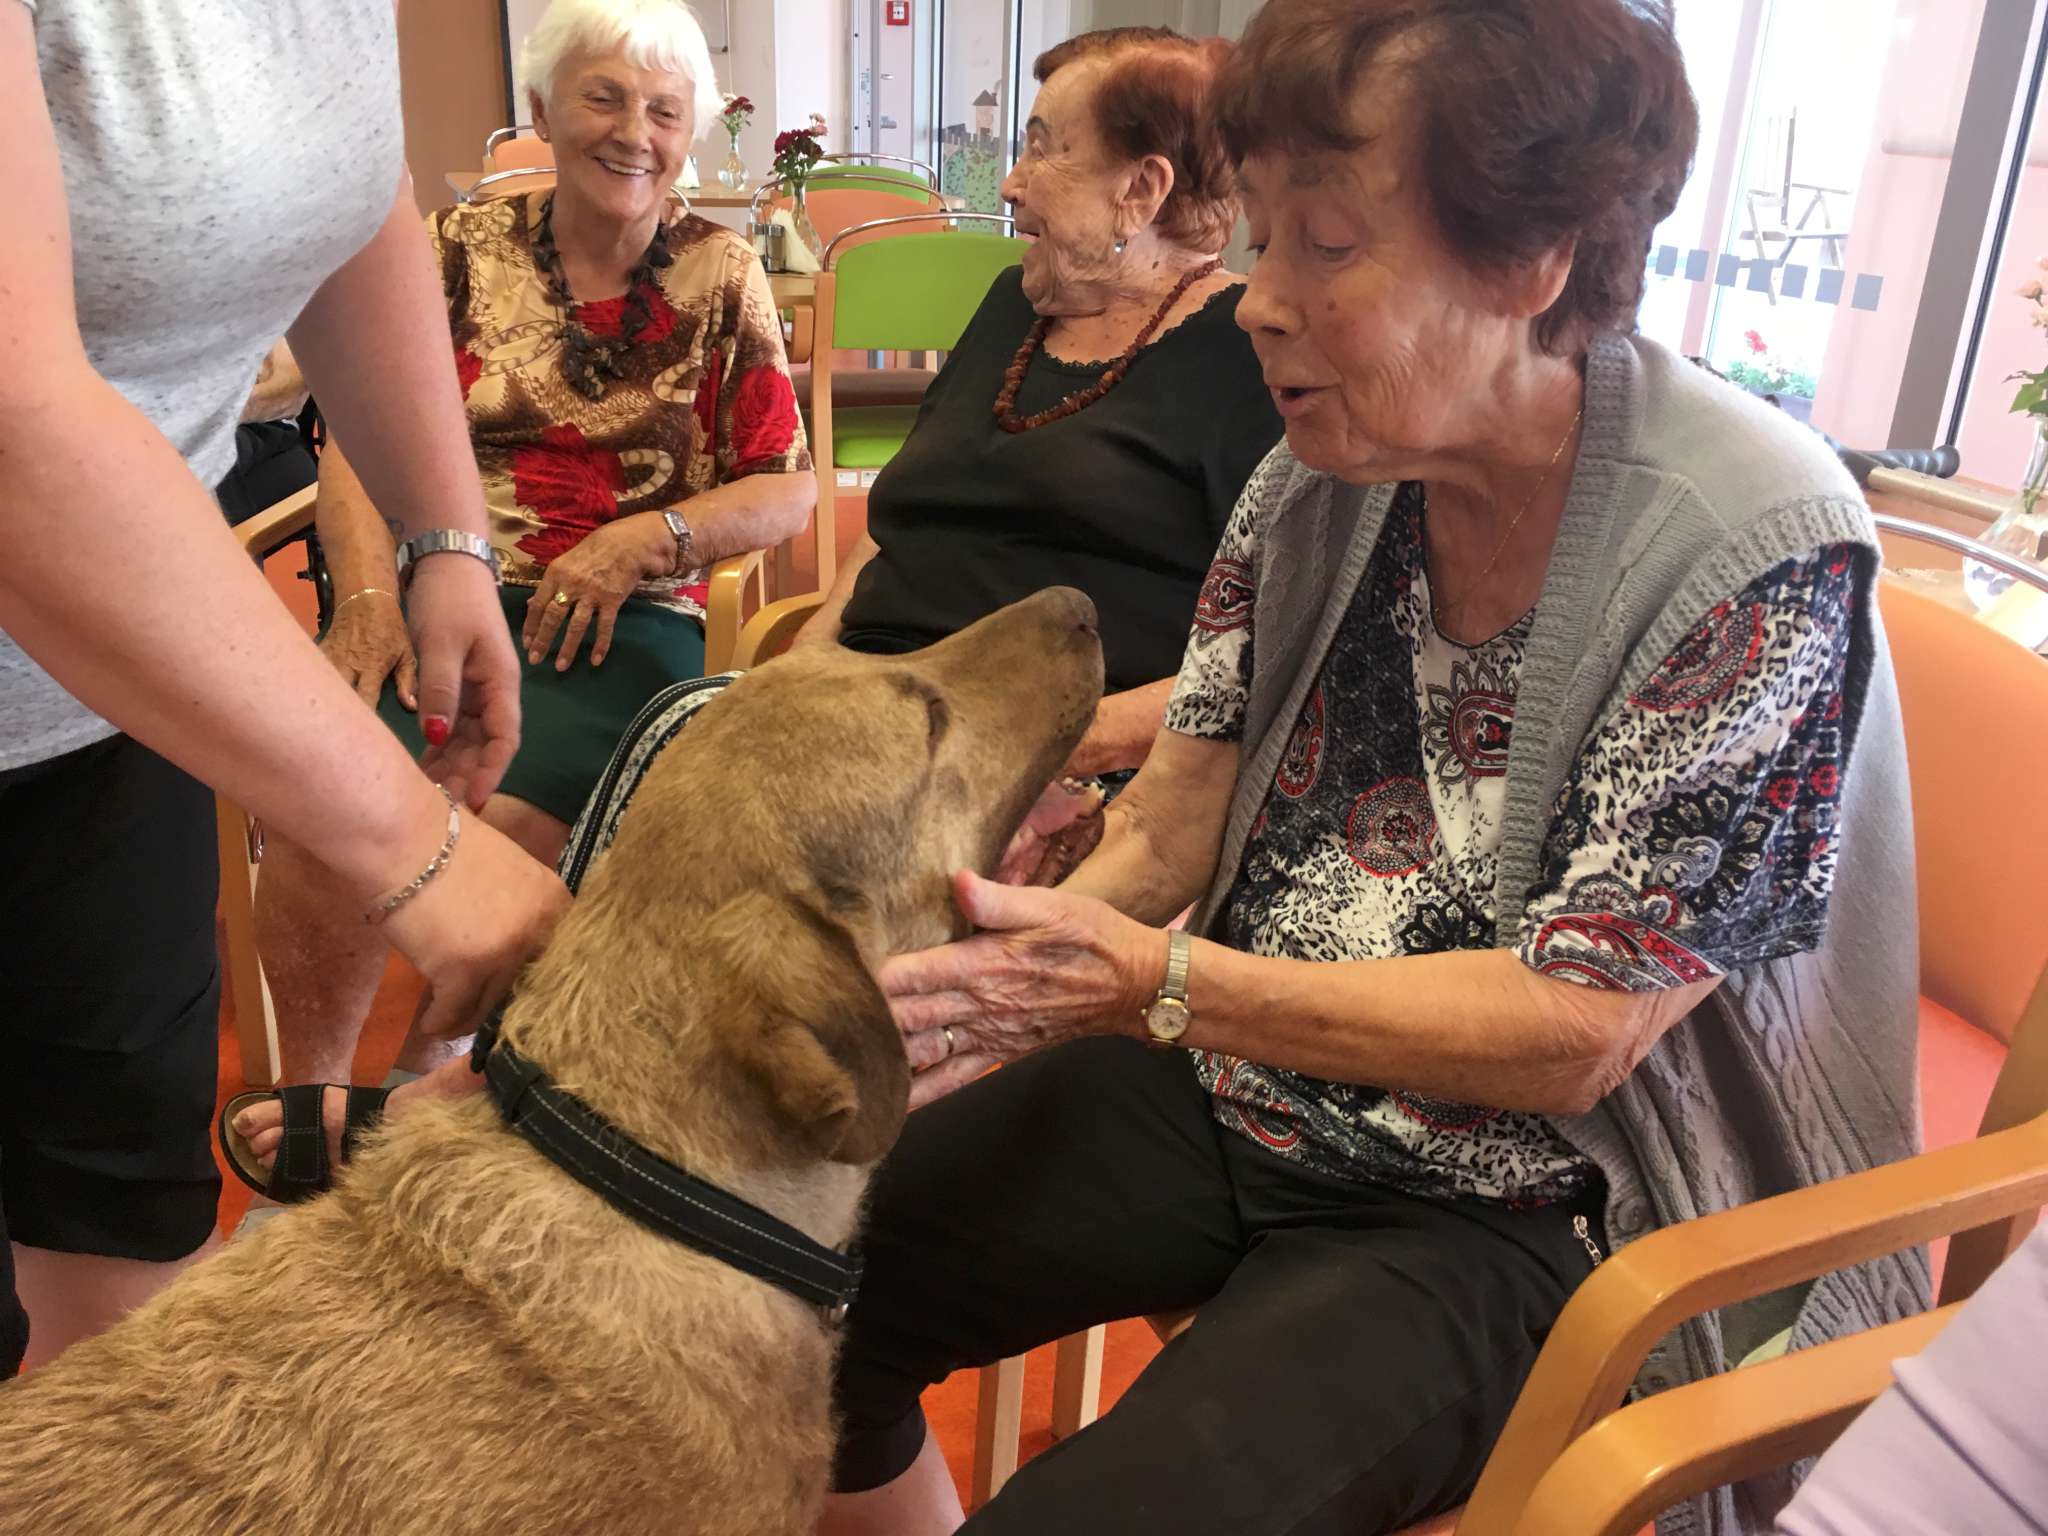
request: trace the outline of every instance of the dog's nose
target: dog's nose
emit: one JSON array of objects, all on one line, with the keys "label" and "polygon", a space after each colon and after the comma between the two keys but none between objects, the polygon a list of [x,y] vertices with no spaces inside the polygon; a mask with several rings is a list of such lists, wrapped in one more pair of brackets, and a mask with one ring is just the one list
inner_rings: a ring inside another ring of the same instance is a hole
[{"label": "dog's nose", "polygon": [[1055,587],[1044,590],[1042,597],[1054,603],[1060,619],[1077,629],[1093,636],[1097,631],[1098,615],[1095,603],[1084,593],[1071,587]]}]

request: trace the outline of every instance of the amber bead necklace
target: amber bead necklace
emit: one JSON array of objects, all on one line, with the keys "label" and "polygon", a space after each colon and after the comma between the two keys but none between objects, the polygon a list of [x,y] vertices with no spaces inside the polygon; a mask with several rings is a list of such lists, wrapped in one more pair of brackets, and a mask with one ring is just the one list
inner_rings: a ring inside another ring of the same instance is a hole
[{"label": "amber bead necklace", "polygon": [[1000,428],[1011,434],[1025,432],[1075,414],[1098,401],[1122,380],[1139,351],[1146,345],[1190,286],[1220,270],[1223,264],[1220,257],[1185,273],[1123,353],[1111,363],[1095,384],[1064,398],[1057,405],[1024,418],[1015,414],[1015,401],[1030,363],[1042,345],[1052,322],[1051,317],[1038,317],[1005,374],[1004,383],[992,409]]}]

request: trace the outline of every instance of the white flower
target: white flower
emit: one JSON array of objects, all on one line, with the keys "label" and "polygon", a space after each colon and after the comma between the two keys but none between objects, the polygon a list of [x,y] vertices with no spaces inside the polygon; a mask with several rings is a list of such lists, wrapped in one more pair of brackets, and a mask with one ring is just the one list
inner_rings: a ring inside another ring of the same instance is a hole
[{"label": "white flower", "polygon": [[2048,329],[2048,309],[2037,308],[2030,314],[2030,324],[2039,328]]},{"label": "white flower", "polygon": [[2017,290],[2017,295],[2027,300],[2038,301],[2042,299],[2044,292],[2044,286],[2042,281],[2038,279],[2030,279]]}]

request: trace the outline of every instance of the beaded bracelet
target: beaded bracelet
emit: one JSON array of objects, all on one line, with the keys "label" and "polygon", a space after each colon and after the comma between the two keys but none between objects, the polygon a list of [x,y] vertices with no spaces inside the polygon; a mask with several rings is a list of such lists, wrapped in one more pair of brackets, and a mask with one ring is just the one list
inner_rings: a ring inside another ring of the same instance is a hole
[{"label": "beaded bracelet", "polygon": [[374,926],[381,924],[397,909],[417,895],[446,867],[459,839],[461,828],[459,810],[446,787],[437,786],[450,807],[446,839],[437,854],[411,882],[375,906],[365,917],[365,923]]}]

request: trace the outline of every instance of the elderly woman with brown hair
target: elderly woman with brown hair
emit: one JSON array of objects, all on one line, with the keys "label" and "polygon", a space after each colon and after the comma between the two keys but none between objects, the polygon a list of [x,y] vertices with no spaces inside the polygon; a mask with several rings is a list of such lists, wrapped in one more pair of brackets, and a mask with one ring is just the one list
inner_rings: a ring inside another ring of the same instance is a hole
[{"label": "elderly woman with brown hair", "polygon": [[1118,28],[1076,36],[1042,55],[1021,154],[1002,186],[1021,233],[1034,237],[1018,268],[999,276],[932,386],[909,439],[873,485],[866,534],[800,640],[889,654],[926,646],[1047,585],[1073,585],[1096,600],[1109,694],[1069,766],[1078,775],[1116,774],[1140,763],[1156,735],[1215,542],[1245,481],[1282,430],[1247,338],[1234,319],[1244,284],[1219,261],[1239,211],[1233,172],[1207,103],[1230,44],[1154,28]]},{"label": "elderly woman with brown hair", "polygon": [[[1606,1252],[1658,1226],[1905,1155],[1914,1146],[1914,923],[1902,733],[1872,592],[1878,554],[1866,509],[1821,440],[1632,332],[1650,236],[1685,181],[1697,125],[1668,11],[1640,0],[1270,0],[1219,84],[1221,124],[1241,164],[1257,264],[1240,306],[1288,439],[1254,475],[1222,539],[1161,735],[1093,854],[1060,889],[1013,889],[962,872],[955,893],[978,936],[883,967],[924,1102],[879,1176],[838,1388],[847,1433],[828,1530],[922,1536],[956,1527],[961,1513],[916,1406],[925,1384],[1103,1320],[1194,1306],[1199,1316],[1102,1420],[1026,1467],[968,1527],[983,1532],[1391,1532],[1466,1496],[1559,1309]],[[1899,1314],[1925,1297],[1924,1261],[1892,1258],[1692,1322],[1651,1352],[1641,1391],[1713,1371],[1787,1328],[1794,1346]],[[1773,1490],[1745,1490],[1684,1511],[1671,1530],[1739,1529]]]}]

